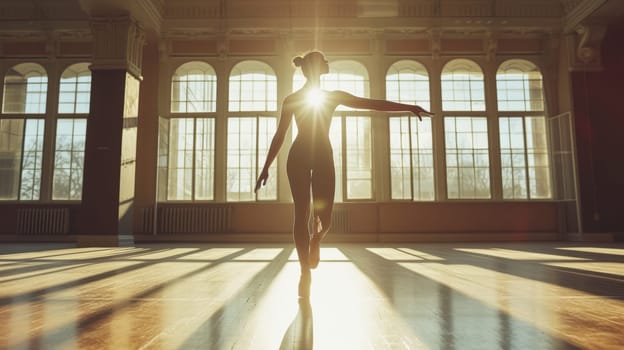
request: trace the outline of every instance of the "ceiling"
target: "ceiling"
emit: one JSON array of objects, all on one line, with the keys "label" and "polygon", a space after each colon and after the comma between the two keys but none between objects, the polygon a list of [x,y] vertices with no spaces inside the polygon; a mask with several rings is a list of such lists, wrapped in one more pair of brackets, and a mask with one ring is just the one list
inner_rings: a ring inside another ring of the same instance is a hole
[{"label": "ceiling", "polygon": [[477,30],[528,33],[538,31],[547,32],[574,31],[577,26],[586,22],[607,24],[614,21],[622,21],[624,17],[624,1],[618,0],[261,0],[45,0],[1,0],[0,5],[0,38],[18,33],[89,29],[89,17],[112,17],[129,14],[138,20],[152,38],[158,38],[177,30],[193,30],[216,34],[225,32],[258,33],[279,32],[285,30],[316,30],[320,27],[329,30],[361,30],[405,32],[430,30],[436,28],[445,31],[467,32]]}]

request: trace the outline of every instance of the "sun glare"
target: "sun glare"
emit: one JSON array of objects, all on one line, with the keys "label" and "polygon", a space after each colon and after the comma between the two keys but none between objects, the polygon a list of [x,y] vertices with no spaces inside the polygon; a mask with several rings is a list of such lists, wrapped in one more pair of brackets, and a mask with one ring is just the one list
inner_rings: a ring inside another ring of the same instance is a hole
[{"label": "sun glare", "polygon": [[306,99],[306,103],[310,106],[316,108],[317,108],[322,104],[324,100],[324,96],[323,92],[319,89],[314,88],[316,89],[311,89],[307,94]]}]

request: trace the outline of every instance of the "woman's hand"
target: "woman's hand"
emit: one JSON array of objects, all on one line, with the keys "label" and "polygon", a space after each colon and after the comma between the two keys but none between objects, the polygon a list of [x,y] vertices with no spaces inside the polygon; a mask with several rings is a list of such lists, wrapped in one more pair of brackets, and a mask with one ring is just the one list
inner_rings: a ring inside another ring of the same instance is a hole
[{"label": "woman's hand", "polygon": [[432,115],[434,114],[430,112],[417,105],[414,105],[412,110],[410,111],[413,113],[417,116],[421,122],[422,120],[421,114],[428,115]]},{"label": "woman's hand", "polygon": [[257,180],[257,182],[254,190],[255,194],[262,186],[265,186],[268,178],[268,170],[264,169],[263,169]]}]

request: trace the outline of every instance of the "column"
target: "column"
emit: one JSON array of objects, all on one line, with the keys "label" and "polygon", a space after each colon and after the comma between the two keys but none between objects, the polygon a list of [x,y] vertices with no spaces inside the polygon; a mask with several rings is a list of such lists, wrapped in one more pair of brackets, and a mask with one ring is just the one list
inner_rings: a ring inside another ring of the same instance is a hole
[{"label": "column", "polygon": [[82,206],[78,224],[78,246],[120,246],[133,245],[133,217],[135,184],[136,144],[141,65],[144,40],[144,32],[137,22],[128,16],[112,18],[96,18],[92,20],[92,29],[94,36],[94,54],[92,67],[92,84],[90,114],[88,118]]}]

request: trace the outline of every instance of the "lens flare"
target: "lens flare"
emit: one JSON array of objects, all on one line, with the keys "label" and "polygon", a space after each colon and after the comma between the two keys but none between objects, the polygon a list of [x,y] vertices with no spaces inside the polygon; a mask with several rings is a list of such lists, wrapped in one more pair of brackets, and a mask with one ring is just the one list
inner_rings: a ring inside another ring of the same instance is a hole
[{"label": "lens flare", "polygon": [[319,108],[323,103],[325,97],[323,93],[320,89],[312,89],[307,93],[306,98],[306,103],[311,107],[315,108]]}]

